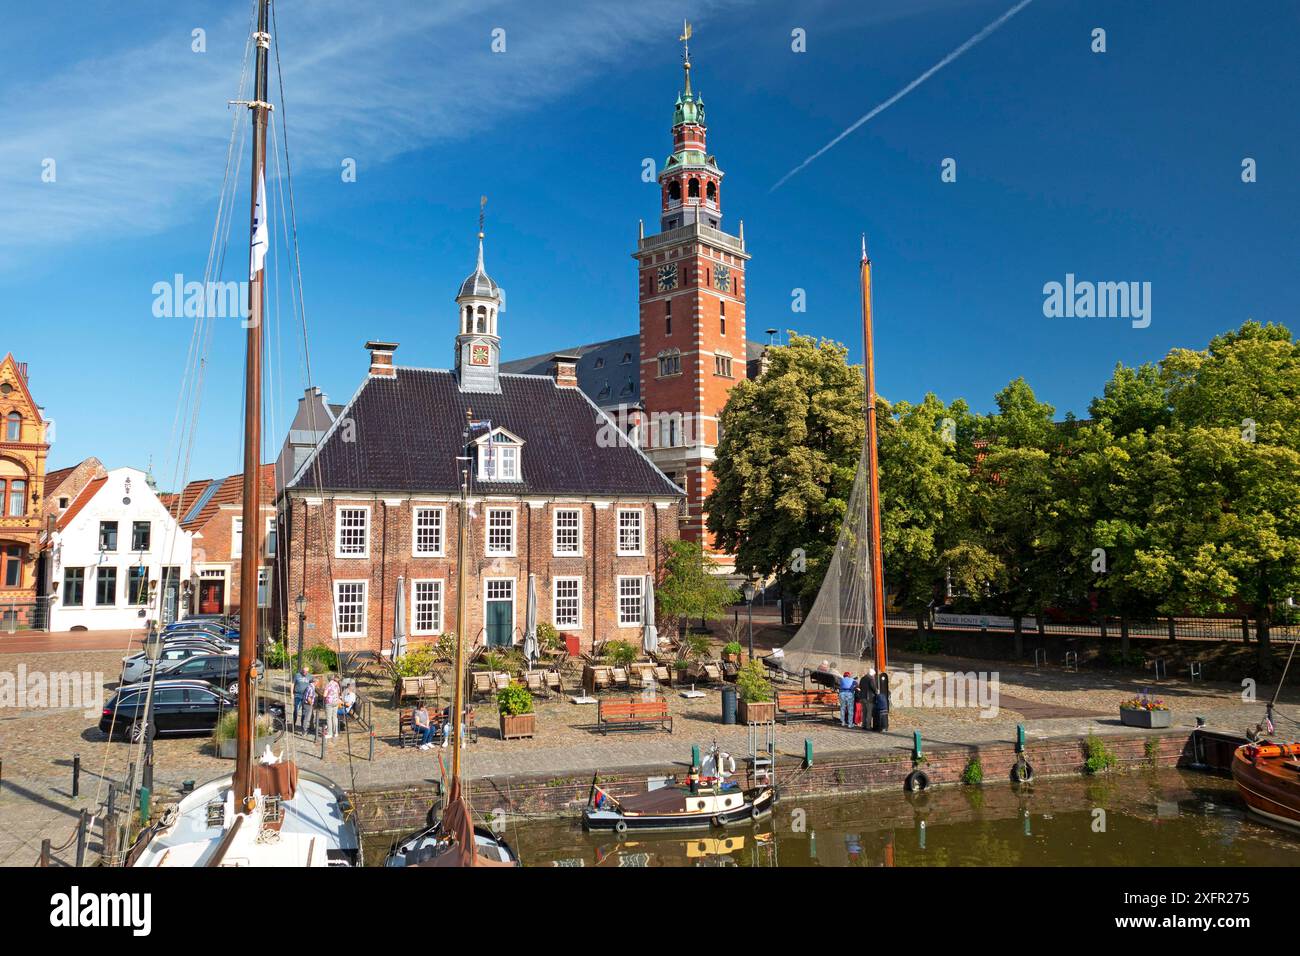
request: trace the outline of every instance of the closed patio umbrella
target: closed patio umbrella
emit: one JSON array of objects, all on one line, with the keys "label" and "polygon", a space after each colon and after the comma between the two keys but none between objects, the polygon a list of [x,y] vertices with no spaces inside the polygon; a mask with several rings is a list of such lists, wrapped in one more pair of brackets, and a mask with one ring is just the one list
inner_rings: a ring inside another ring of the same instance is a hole
[{"label": "closed patio umbrella", "polygon": [[657,651],[658,645],[658,637],[655,622],[654,584],[652,575],[645,575],[643,621],[643,646],[647,653],[653,653]]},{"label": "closed patio umbrella", "polygon": [[523,646],[523,653],[530,669],[538,656],[539,649],[536,635],[537,625],[537,601],[535,575],[530,574],[528,580],[525,626],[525,632]]},{"label": "closed patio umbrella", "polygon": [[394,621],[394,628],[392,654],[392,659],[397,660],[405,653],[406,647],[405,620],[404,587],[404,576],[399,576],[397,580],[397,597]]}]

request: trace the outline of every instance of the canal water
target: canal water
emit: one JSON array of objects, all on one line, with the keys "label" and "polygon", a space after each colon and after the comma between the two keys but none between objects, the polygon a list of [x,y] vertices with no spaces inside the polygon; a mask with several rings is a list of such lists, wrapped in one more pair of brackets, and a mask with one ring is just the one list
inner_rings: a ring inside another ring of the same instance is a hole
[{"label": "canal water", "polygon": [[[527,866],[1228,866],[1240,865],[1293,866],[1300,864],[1300,837],[1247,819],[1229,778],[1164,768],[1099,778],[1064,778],[1018,787],[994,782],[981,787],[947,787],[920,794],[888,793],[783,799],[773,817],[751,826],[687,834],[584,834],[574,817],[512,823],[505,833]],[[379,864],[391,838],[376,837],[367,847],[367,858]]]}]

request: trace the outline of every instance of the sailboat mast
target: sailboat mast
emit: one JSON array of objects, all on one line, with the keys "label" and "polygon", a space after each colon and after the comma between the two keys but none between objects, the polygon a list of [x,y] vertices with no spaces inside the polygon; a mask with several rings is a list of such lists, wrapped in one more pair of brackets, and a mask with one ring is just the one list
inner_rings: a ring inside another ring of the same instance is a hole
[{"label": "sailboat mast", "polygon": [[452,703],[452,781],[460,780],[463,706],[464,644],[466,628],[466,605],[465,582],[466,546],[468,516],[468,459],[461,461],[461,494],[458,527],[457,560],[457,587],[456,644],[454,664],[454,687]]},{"label": "sailboat mast", "polygon": [[253,123],[253,155],[250,196],[250,262],[249,307],[246,336],[244,420],[244,456],[242,482],[243,542],[240,563],[240,628],[238,694],[237,752],[233,786],[237,809],[251,809],[253,789],[252,755],[256,712],[256,690],[253,671],[256,654],[258,618],[258,576],[262,543],[260,512],[260,461],[262,394],[262,330],[265,270],[264,263],[268,236],[265,194],[265,160],[268,110],[269,0],[259,0],[256,43],[256,67],[252,102],[248,103]]},{"label": "sailboat mast", "polygon": [[872,311],[871,264],[863,235],[860,274],[865,355],[866,419],[869,487],[868,520],[869,536],[868,550],[869,572],[871,576],[872,605],[870,609],[874,642],[874,665],[878,675],[886,674],[886,640],[878,472],[878,441]]}]

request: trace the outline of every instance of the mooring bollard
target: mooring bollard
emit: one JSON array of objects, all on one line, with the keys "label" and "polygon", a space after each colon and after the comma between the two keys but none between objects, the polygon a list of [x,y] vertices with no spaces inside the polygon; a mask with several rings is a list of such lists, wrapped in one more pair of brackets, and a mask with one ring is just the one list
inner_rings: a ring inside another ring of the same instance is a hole
[{"label": "mooring bollard", "polygon": [[923,756],[922,745],[922,738],[919,730],[914,730],[913,735],[913,746],[912,759],[914,763],[920,762]]},{"label": "mooring bollard", "polygon": [[49,867],[51,864],[51,840],[47,838],[42,840],[41,844],[40,857],[38,865],[42,867]]},{"label": "mooring bollard", "polygon": [[115,784],[110,783],[108,787],[107,808],[103,828],[103,839],[102,858],[105,863],[111,864],[116,853],[117,841],[117,811],[116,807],[117,789]]},{"label": "mooring bollard", "polygon": [[89,820],[88,810],[82,809],[80,813],[77,836],[76,861],[75,865],[79,868],[84,866],[84,862],[87,839],[87,835]]},{"label": "mooring bollard", "polygon": [[813,741],[809,738],[805,738],[804,745],[804,754],[803,763],[804,769],[810,769],[813,765]]},{"label": "mooring bollard", "polygon": [[79,796],[79,782],[81,763],[79,754],[74,754],[72,769],[72,779],[71,796],[75,798]]},{"label": "mooring bollard", "polygon": [[1018,754],[1023,754],[1025,750],[1025,729],[1023,724],[1017,724],[1017,733],[1015,751]]}]

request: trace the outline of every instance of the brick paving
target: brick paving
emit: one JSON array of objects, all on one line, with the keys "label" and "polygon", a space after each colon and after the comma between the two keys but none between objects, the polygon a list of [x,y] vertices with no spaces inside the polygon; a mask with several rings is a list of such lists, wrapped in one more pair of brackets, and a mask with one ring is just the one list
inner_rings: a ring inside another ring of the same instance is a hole
[{"label": "brick paving", "polygon": [[[777,726],[777,747],[781,753],[800,754],[807,738],[819,754],[910,749],[912,730],[921,730],[926,746],[1013,741],[1017,723],[1024,722],[1030,738],[1134,732],[1120,725],[1117,712],[1120,701],[1149,688],[1171,703],[1174,727],[1191,729],[1199,715],[1213,728],[1239,732],[1261,719],[1263,702],[1242,703],[1240,687],[1169,680],[1156,685],[1139,675],[1089,670],[1081,673],[998,664],[1001,691],[1018,700],[1101,713],[1099,718],[1077,716],[1030,720],[1005,707],[992,717],[981,717],[978,710],[948,707],[897,707],[891,715],[891,731],[885,735],[843,728],[828,721],[799,721]],[[123,781],[137,750],[122,741],[107,742],[97,728],[98,707],[88,715],[80,708],[22,710],[0,706],[0,865],[31,865],[45,836],[58,846],[72,836],[79,810],[104,799],[108,781]],[[719,690],[712,687],[700,700],[685,700],[672,688],[667,693],[675,732],[595,734],[596,707],[555,700],[537,702],[537,738],[517,741],[499,740],[493,703],[477,703],[480,740],[466,749],[466,771],[473,778],[657,767],[688,760],[691,744],[717,743],[737,756],[746,752],[747,728],[721,724]],[[438,752],[396,746],[396,715],[388,685],[362,679],[361,692],[371,700],[377,731],[372,762],[368,734],[362,729],[347,737],[329,741],[323,762],[317,742],[293,736],[287,745],[302,766],[323,771],[348,787],[416,785],[439,777]],[[184,780],[202,781],[231,771],[233,762],[216,757],[207,738],[160,738],[155,745],[155,789],[160,799],[168,799]],[[101,672],[110,688],[117,675],[122,652],[91,649],[0,656],[0,675],[14,673],[21,662],[31,672]],[[989,663],[927,657],[925,670],[977,670]],[[72,755],[82,758],[81,797],[70,796]],[[267,685],[277,694],[284,685],[284,675],[271,675]],[[1283,695],[1283,705],[1300,705],[1300,691]],[[911,667],[912,658],[894,662],[893,671]],[[72,846],[55,857],[70,862]]]}]

